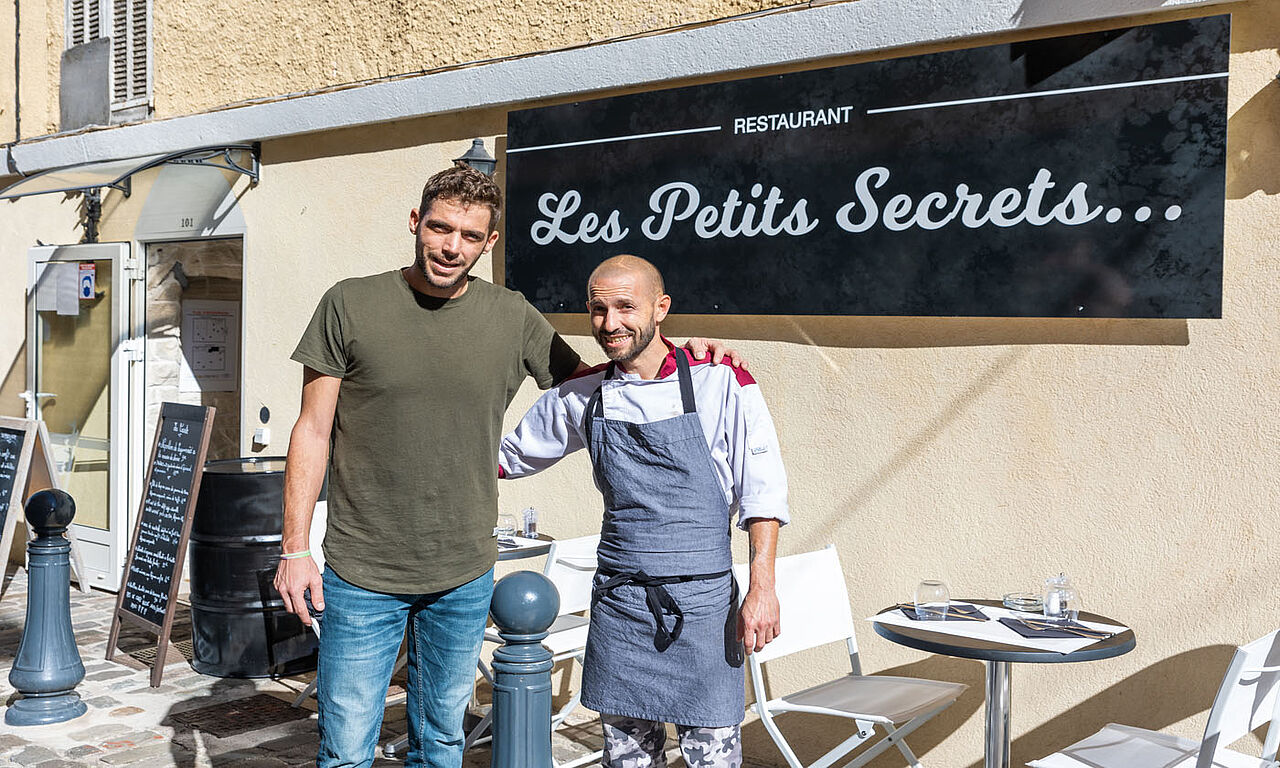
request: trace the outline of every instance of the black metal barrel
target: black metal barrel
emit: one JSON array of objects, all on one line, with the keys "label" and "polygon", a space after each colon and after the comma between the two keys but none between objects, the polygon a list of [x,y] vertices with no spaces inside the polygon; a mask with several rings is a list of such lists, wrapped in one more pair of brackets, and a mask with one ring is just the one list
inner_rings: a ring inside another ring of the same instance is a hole
[{"label": "black metal barrel", "polygon": [[251,678],[293,674],[316,669],[316,636],[295,616],[288,613],[272,583],[281,552],[284,457],[257,457],[206,462],[191,530],[188,561],[191,591],[191,619],[193,635],[193,667],[202,674],[227,678]]}]

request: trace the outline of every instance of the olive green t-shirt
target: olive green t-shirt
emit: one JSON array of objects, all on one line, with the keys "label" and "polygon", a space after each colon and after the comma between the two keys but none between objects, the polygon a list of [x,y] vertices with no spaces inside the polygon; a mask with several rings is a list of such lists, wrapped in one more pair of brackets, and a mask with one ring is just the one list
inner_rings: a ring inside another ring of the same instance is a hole
[{"label": "olive green t-shirt", "polygon": [[497,559],[493,532],[497,511],[497,453],[504,413],[526,376],[532,376],[543,390],[572,373],[580,359],[522,295],[473,277],[462,296],[444,301],[413,291],[398,270],[339,282],[326,292],[291,358],[321,373],[341,378],[331,438],[327,528],[323,545],[326,561],[342,579],[374,592],[429,593],[456,587],[485,573]]}]

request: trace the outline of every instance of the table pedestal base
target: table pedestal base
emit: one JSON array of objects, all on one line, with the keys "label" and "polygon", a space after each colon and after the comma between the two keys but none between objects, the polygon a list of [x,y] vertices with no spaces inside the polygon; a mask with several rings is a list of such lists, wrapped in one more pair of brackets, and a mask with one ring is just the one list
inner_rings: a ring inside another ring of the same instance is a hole
[{"label": "table pedestal base", "polygon": [[1011,663],[1004,661],[986,661],[985,757],[984,768],[1009,768],[1011,739],[1010,716],[1011,692]]}]

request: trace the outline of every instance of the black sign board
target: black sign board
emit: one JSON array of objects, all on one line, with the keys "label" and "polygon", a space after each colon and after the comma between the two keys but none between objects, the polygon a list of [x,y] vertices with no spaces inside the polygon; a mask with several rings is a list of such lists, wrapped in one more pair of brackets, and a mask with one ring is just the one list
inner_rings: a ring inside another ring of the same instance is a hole
[{"label": "black sign board", "polygon": [[[25,522],[24,500],[32,493],[50,487],[58,487],[56,470],[52,458],[47,430],[42,421],[0,416],[0,571],[7,561],[15,532],[20,521]],[[70,547],[70,566],[82,592],[88,593],[89,587],[74,527],[68,527],[64,535],[68,540]]]},{"label": "black sign board", "polygon": [[0,564],[7,563],[13,535],[19,521],[25,515],[22,506],[28,468],[31,460],[35,433],[34,422],[0,417]]},{"label": "black sign board", "polygon": [[106,658],[110,660],[115,655],[120,619],[128,619],[157,633],[159,637],[156,663],[152,670],[151,686],[158,686],[162,677],[173,616],[171,608],[177,595],[192,519],[215,412],[215,408],[169,403],[163,403],[138,518],[128,556],[123,585],[119,593],[115,617],[109,638]]},{"label": "black sign board", "polygon": [[599,260],[621,252],[647,257],[664,272],[676,313],[980,316],[1220,317],[1229,19],[1225,15],[643,93],[510,113],[508,124],[506,282],[544,312],[582,312],[585,279]]}]

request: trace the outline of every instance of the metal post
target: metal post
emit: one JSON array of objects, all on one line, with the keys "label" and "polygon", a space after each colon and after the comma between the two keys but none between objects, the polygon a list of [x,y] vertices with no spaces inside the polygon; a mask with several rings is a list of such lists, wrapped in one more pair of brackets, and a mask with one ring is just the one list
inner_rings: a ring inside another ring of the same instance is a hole
[{"label": "metal post", "polygon": [[1010,726],[1011,682],[1010,677],[1011,663],[1002,661],[986,661],[986,695],[985,768],[1010,768],[1011,731]]},{"label": "metal post", "polygon": [[75,502],[69,494],[57,489],[41,491],[33,495],[25,505],[26,519],[38,536],[28,543],[28,596],[24,630],[9,677],[10,684],[23,696],[8,708],[5,715],[6,724],[16,726],[53,724],[83,715],[87,708],[74,689],[85,673],[72,630],[69,600],[69,564],[70,542],[62,535],[75,515]]},{"label": "metal post", "polygon": [[542,574],[532,571],[516,571],[496,583],[491,604],[491,615],[505,644],[495,651],[493,659],[493,745],[491,763],[492,768],[551,768],[551,684],[552,654],[540,644],[559,611],[560,599],[554,584]]},{"label": "metal post", "polygon": [[101,190],[97,188],[84,190],[85,224],[85,243],[97,243],[99,235],[99,225],[101,214]]}]

